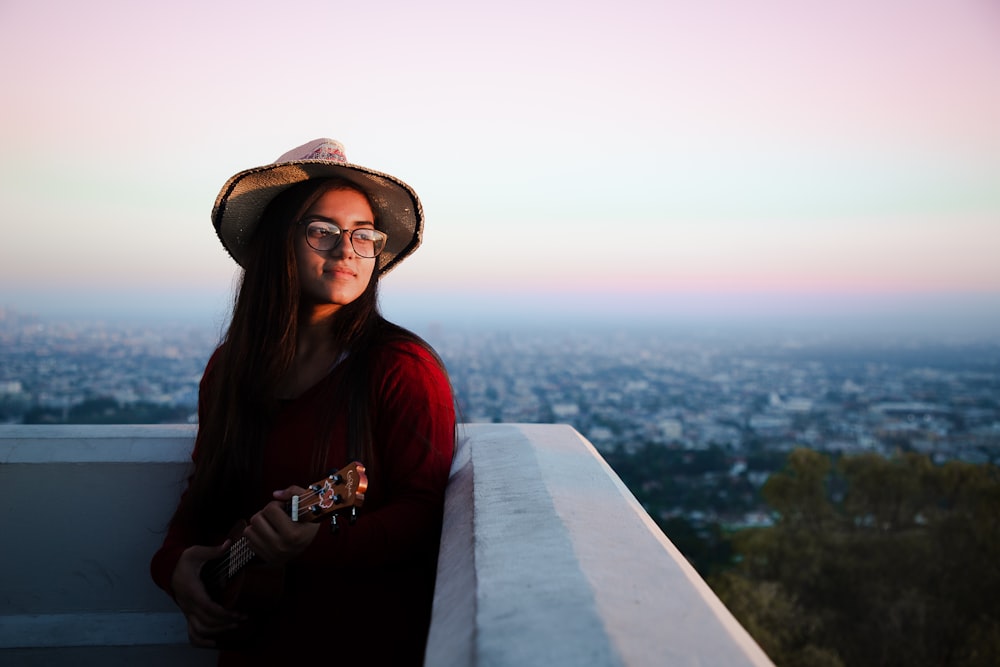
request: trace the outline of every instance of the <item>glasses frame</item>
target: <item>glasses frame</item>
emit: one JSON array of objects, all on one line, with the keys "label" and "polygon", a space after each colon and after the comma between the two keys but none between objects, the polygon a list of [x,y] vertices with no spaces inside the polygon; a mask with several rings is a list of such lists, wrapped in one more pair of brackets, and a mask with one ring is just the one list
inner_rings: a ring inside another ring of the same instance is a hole
[{"label": "glasses frame", "polygon": [[[349,230],[344,229],[335,223],[327,219],[311,217],[303,219],[297,222],[297,225],[304,227],[305,237],[306,241],[310,248],[319,252],[328,252],[337,249],[345,235],[349,238],[352,250],[360,257],[367,259],[373,259],[378,257],[385,249],[388,239],[388,235],[383,231],[370,227],[359,227]],[[313,223],[320,223],[338,230],[335,242],[330,248],[319,248],[315,246],[308,232],[308,225]],[[359,251],[354,243],[354,233],[358,231],[373,231],[382,236],[382,240],[381,247],[376,251],[374,255],[366,255]]]}]

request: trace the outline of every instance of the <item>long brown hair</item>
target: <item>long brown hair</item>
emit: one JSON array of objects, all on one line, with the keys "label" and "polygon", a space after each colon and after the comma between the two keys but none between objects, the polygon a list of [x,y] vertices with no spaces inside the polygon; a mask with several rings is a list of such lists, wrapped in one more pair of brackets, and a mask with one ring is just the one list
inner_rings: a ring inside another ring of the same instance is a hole
[{"label": "long brown hair", "polygon": [[[252,491],[260,480],[264,444],[278,406],[276,387],[295,359],[299,318],[299,281],[293,243],[297,220],[324,194],[332,190],[349,189],[368,195],[351,183],[336,178],[303,182],[282,192],[268,205],[250,243],[250,252],[236,293],[230,325],[202,383],[202,403],[212,408],[199,425],[199,456],[190,486],[173,519],[195,526],[198,540],[211,540],[252,507]],[[431,348],[414,334],[383,319],[378,308],[378,274],[376,270],[363,294],[338,310],[332,322],[332,335],[337,348],[345,355],[342,387],[339,392],[348,405],[348,455],[365,462],[371,476],[378,468],[372,433],[369,382],[373,347],[391,340],[411,340],[433,352]],[[324,461],[330,423],[317,432],[313,463],[319,477],[330,463],[342,466],[343,462]]]}]

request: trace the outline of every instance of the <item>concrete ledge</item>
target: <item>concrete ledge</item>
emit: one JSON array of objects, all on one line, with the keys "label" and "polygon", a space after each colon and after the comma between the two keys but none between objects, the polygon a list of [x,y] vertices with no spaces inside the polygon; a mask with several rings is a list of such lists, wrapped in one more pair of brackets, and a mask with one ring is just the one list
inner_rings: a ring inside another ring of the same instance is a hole
[{"label": "concrete ledge", "polygon": [[170,599],[152,583],[148,571],[150,557],[161,541],[188,474],[195,429],[191,426],[18,426],[0,425],[0,520],[5,542],[0,554],[0,663],[44,666],[68,664],[108,666],[134,664],[138,655],[146,665],[186,664],[199,665],[215,664],[215,653],[188,647],[185,620]]},{"label": "concrete ledge", "polygon": [[[592,446],[570,427],[549,425],[464,425],[448,491],[434,610],[426,663],[435,667],[494,665],[766,665],[770,662],[643,510]],[[161,540],[188,473],[194,426],[0,426],[0,521],[5,541],[0,553],[0,664],[64,665],[210,664],[215,654],[187,647],[183,619],[169,599],[150,582],[147,562]]]},{"label": "concrete ledge", "polygon": [[47,425],[0,425],[0,463],[181,463],[189,461],[196,429],[196,425]]},{"label": "concrete ledge", "polygon": [[46,648],[55,645],[65,647],[157,645],[186,643],[186,622],[182,614],[173,611],[156,613],[150,612],[84,613],[65,614],[11,615],[0,616],[0,648]]},{"label": "concrete ledge", "polygon": [[700,666],[771,665],[770,661],[635,500],[593,447],[568,426],[533,425],[467,425],[448,491],[434,614],[426,655],[428,665],[696,665]]}]

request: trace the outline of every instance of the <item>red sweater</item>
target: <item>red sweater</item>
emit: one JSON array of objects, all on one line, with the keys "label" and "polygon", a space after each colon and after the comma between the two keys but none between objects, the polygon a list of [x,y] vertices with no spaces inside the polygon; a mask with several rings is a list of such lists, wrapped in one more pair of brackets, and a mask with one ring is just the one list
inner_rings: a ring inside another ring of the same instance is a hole
[{"label": "red sweater", "polygon": [[[403,665],[421,664],[429,622],[444,495],[453,453],[455,429],[454,405],[448,378],[429,352],[416,343],[395,343],[379,349],[374,366],[374,440],[381,465],[370,475],[363,508],[354,526],[342,518],[340,530],[332,534],[325,520],[311,546],[286,567],[285,593],[280,602],[278,618],[268,626],[253,653],[222,652],[219,660],[222,665],[274,664],[275,660],[326,658],[338,664]],[[298,398],[283,403],[265,447],[259,509],[270,501],[272,491],[316,481],[317,472],[310,469],[314,437],[332,409],[335,434],[347,434],[346,407],[323,401],[329,383],[341,381],[341,366]],[[150,565],[154,582],[169,593],[172,573],[183,550],[193,544],[191,527],[174,523]],[[327,460],[338,468],[348,463],[346,436],[330,438]],[[198,407],[202,419],[212,409],[203,399]],[[197,461],[201,440],[197,438],[192,458]]]}]

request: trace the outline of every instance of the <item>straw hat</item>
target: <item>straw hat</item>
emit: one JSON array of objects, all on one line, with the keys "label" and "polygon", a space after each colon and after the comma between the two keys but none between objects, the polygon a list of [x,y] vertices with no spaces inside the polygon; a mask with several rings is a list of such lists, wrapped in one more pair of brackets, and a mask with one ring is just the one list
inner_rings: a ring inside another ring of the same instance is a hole
[{"label": "straw hat", "polygon": [[343,145],[333,139],[321,138],[291,150],[271,164],[242,171],[231,177],[221,189],[212,211],[212,220],[217,233],[227,251],[243,267],[249,242],[265,208],[275,196],[292,185],[311,179],[339,176],[357,186],[367,194],[374,209],[378,228],[388,235],[386,246],[377,259],[377,271],[386,274],[420,245],[423,225],[423,212],[418,196],[410,186],[395,177],[347,162]]}]

